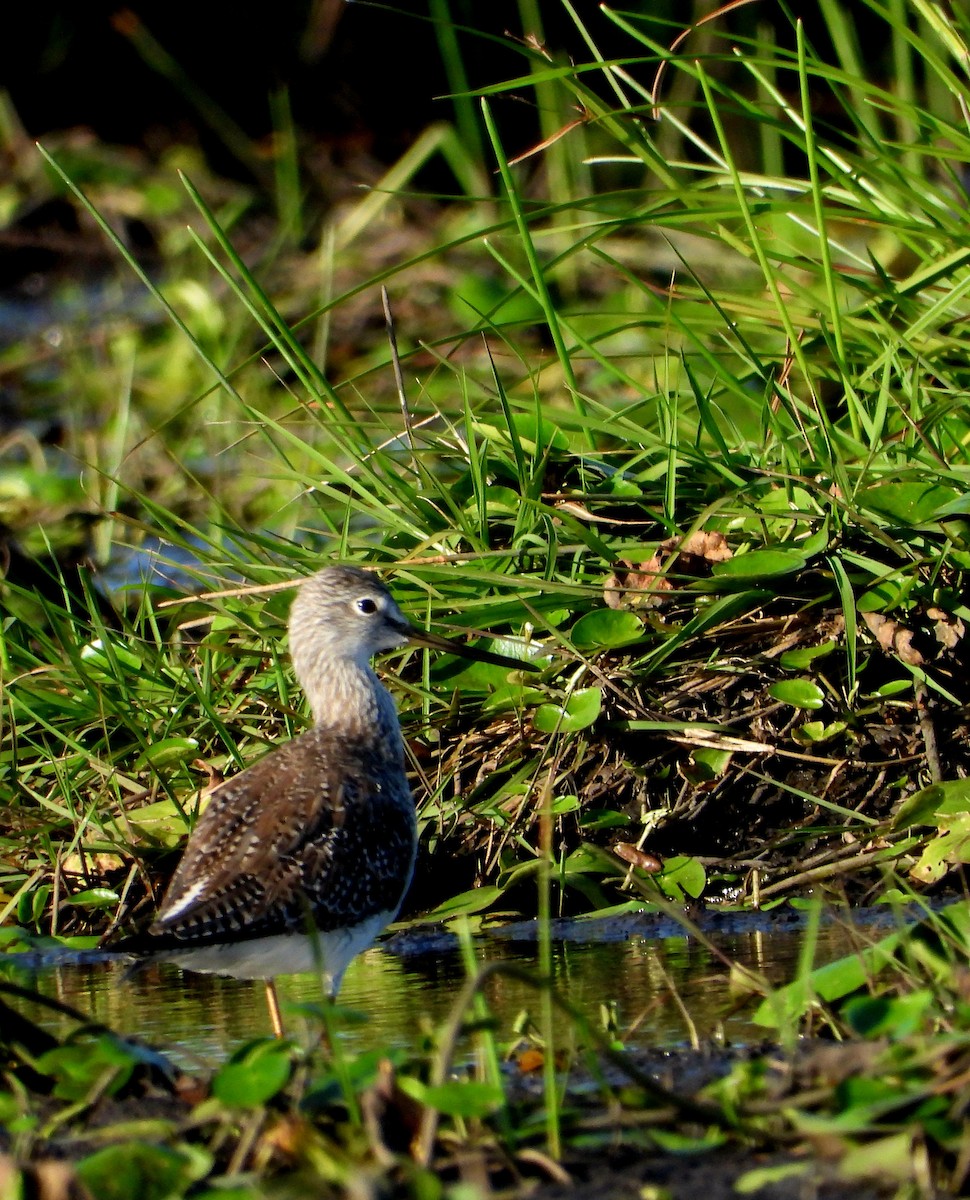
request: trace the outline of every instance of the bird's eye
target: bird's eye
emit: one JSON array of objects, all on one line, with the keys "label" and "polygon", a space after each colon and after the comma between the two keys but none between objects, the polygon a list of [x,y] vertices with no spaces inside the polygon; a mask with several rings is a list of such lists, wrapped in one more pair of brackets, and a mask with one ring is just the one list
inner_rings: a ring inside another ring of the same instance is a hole
[{"label": "bird's eye", "polygon": [[362,597],[356,601],[356,607],[359,612],[366,615],[373,615],[377,610],[377,604],[371,597]]}]

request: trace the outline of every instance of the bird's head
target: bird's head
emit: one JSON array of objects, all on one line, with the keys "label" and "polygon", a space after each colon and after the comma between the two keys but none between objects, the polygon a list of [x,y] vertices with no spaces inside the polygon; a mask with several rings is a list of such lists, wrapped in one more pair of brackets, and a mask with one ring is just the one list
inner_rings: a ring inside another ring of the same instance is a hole
[{"label": "bird's head", "polygon": [[318,665],[344,660],[364,667],[377,652],[402,647],[414,632],[384,584],[373,574],[352,567],[329,567],[316,573],[301,584],[290,613],[289,628],[291,652],[297,673],[301,678],[308,667],[311,674]]}]

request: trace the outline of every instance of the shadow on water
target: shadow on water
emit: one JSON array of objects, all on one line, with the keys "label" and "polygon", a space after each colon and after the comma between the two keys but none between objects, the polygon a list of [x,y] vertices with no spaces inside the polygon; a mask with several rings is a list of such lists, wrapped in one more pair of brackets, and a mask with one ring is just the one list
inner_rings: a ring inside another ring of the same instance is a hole
[{"label": "shadow on water", "polygon": [[[690,937],[672,936],[601,943],[560,942],[554,946],[555,985],[593,1024],[601,1024],[604,1006],[611,1008],[619,1035],[629,1047],[678,1047],[715,1040],[735,1045],[762,1041],[764,1030],[750,1022],[751,1004],[731,993],[725,964]],[[122,962],[54,966],[31,976],[33,987],[125,1035],[132,1035],[169,1052],[187,1068],[216,1064],[243,1041],[269,1033],[262,983],[184,972],[168,964],[153,964],[131,974]],[[465,978],[458,950],[442,946],[432,952],[402,953],[373,948],[350,965],[340,995],[340,1007],[361,1015],[361,1021],[341,1019],[338,1033],[350,1051],[389,1046],[412,1051],[449,1013]],[[781,986],[792,978],[802,948],[803,930],[754,930],[715,938],[724,955]],[[489,978],[485,990],[502,1041],[511,1041],[523,1015],[540,1012],[540,992],[518,979],[499,975]],[[320,982],[314,975],[282,977],[278,983],[288,1031],[300,1039],[311,1037],[311,1024],[298,1006],[321,1002]],[[504,961],[538,971],[534,947],[484,937],[475,944],[480,963]],[[852,932],[832,923],[821,929],[815,961],[830,961],[855,946]],[[29,1014],[56,1035],[68,1034],[71,1024],[47,1011]]]}]

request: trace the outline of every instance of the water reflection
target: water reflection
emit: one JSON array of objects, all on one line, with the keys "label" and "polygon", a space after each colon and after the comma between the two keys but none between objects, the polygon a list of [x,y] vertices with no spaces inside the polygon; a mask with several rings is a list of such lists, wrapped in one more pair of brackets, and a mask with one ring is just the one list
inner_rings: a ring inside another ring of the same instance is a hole
[{"label": "water reflection", "polygon": [[[750,1023],[750,1007],[731,994],[725,965],[693,939],[673,937],[604,944],[563,943],[555,947],[555,978],[560,991],[593,1022],[598,1024],[602,1005],[613,1007],[621,1037],[633,1028],[628,1044],[671,1046],[689,1044],[692,1026],[701,1041],[722,1037],[730,1043],[760,1041],[764,1031]],[[120,1032],[169,1050],[184,1067],[218,1064],[233,1047],[269,1031],[262,983],[182,972],[171,965],[153,965],[131,975],[117,962],[59,968],[34,975],[31,985]],[[376,948],[359,957],[348,970],[340,997],[341,1007],[363,1015],[361,1021],[342,1020],[339,1034],[351,1051],[385,1046],[412,1049],[448,1015],[465,977],[458,952],[402,957]],[[716,939],[724,954],[781,985],[792,978],[802,943],[799,931],[758,931]],[[485,992],[504,1039],[510,1038],[515,1020],[523,1013],[539,1013],[539,993],[520,979],[497,975],[490,978]],[[320,983],[315,976],[290,976],[277,981],[290,1034],[308,1039],[316,1028],[294,1006],[322,1002]],[[478,943],[479,962],[506,961],[536,969],[534,950],[493,938]],[[822,929],[816,961],[828,961],[846,952],[852,945],[849,933],[835,925]],[[53,1032],[67,1033],[71,1024],[46,1012],[30,1014]]]}]

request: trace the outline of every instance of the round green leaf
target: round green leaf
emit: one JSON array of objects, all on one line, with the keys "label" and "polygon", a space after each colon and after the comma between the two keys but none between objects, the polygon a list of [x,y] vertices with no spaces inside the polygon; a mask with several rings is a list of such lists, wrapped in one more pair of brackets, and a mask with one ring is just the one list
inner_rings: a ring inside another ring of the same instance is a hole
[{"label": "round green leaf", "polygon": [[227,1106],[242,1108],[255,1108],[264,1104],[281,1090],[289,1080],[291,1069],[289,1046],[285,1043],[263,1041],[249,1048],[240,1059],[229,1062],[221,1068],[212,1081],[212,1094]]},{"label": "round green leaf", "polygon": [[184,810],[177,806],[172,799],[164,799],[129,811],[127,815],[128,824],[134,832],[153,844],[171,847],[178,845],[185,837],[188,827]]},{"label": "round green leaf", "polygon": [[910,877],[921,884],[930,885],[939,881],[953,866],[970,862],[970,813],[963,812],[958,814],[937,816],[938,832],[924,847],[919,860],[910,870]]},{"label": "round green leaf", "polygon": [[121,668],[136,672],[142,669],[142,660],[130,650],[116,643],[112,643],[110,651],[106,650],[102,639],[97,639],[82,647],[80,655],[81,659],[95,667],[110,668],[113,660]]},{"label": "round green leaf", "polygon": [[411,1098],[444,1114],[468,1119],[486,1116],[503,1106],[505,1098],[501,1087],[473,1080],[455,1080],[439,1085],[428,1085],[410,1076],[401,1076],[396,1080],[400,1089]]},{"label": "round green leaf", "polygon": [[666,860],[662,872],[655,877],[664,892],[676,899],[680,899],[683,891],[690,896],[696,898],[702,896],[706,883],[706,871],[702,864],[692,857],[678,856]]},{"label": "round green leaf", "polygon": [[955,500],[962,500],[961,494],[954,489],[933,483],[921,481],[909,482],[888,481],[862,489],[855,494],[855,501],[859,506],[889,518],[899,524],[908,526],[920,524],[951,512]]},{"label": "round green leaf", "polygon": [[970,779],[958,779],[933,784],[918,791],[906,799],[899,809],[893,821],[894,828],[901,829],[921,825],[939,825],[940,818],[970,812]]},{"label": "round green leaf", "polygon": [[575,691],[569,698],[565,707],[553,704],[543,704],[535,711],[534,722],[535,728],[543,733],[564,732],[571,732],[587,728],[595,722],[600,712],[602,696],[601,689],[596,687]]},{"label": "round green leaf", "polygon": [[912,690],[914,685],[912,679],[893,680],[883,685],[876,690],[872,695],[882,698],[889,698]]},{"label": "round green leaf", "polygon": [[494,518],[505,517],[512,517],[520,510],[522,503],[522,499],[519,493],[508,487],[495,485],[487,487],[485,492],[486,510],[487,515]]},{"label": "round green leaf", "polygon": [[924,1015],[933,1003],[934,998],[930,989],[922,989],[900,997],[882,996],[863,996],[851,998],[841,1009],[841,1015],[856,1033],[864,1037],[874,1037],[889,1036],[895,1039],[910,1037],[917,1031]]},{"label": "round green leaf", "polygon": [[836,648],[836,642],[831,639],[818,645],[807,647],[802,647],[783,653],[779,659],[781,666],[787,670],[804,670],[810,667],[815,659],[827,656]]},{"label": "round green leaf", "polygon": [[588,810],[580,820],[581,827],[587,830],[594,830],[614,828],[629,825],[632,819],[628,814],[602,809]]},{"label": "round green leaf", "polygon": [[779,680],[769,687],[769,693],[774,699],[801,709],[816,709],[821,708],[824,702],[824,693],[815,683],[808,679]]},{"label": "round green leaf", "polygon": [[463,328],[472,315],[487,315],[489,322],[498,325],[521,323],[534,323],[543,319],[541,306],[534,298],[522,289],[509,290],[501,281],[489,277],[487,272],[470,270],[457,278],[448,298],[450,306],[459,317]]},{"label": "round green leaf", "polygon": [[712,574],[716,577],[754,582],[776,578],[796,573],[806,566],[805,556],[797,551],[785,549],[758,549],[745,554],[739,554],[722,562],[712,564]]},{"label": "round green leaf", "polygon": [[702,773],[707,780],[712,780],[724,774],[730,763],[732,755],[730,751],[708,747],[696,747],[691,754],[692,761],[702,769]]},{"label": "round green leaf", "polygon": [[887,612],[902,605],[906,601],[916,582],[915,577],[897,577],[884,579],[865,591],[859,598],[856,605],[859,612]]},{"label": "round green leaf", "polygon": [[607,608],[601,608],[588,613],[579,618],[572,627],[570,637],[577,649],[587,653],[626,645],[641,638],[643,634],[643,623],[634,613]]},{"label": "round green leaf", "polygon": [[170,737],[158,741],[149,746],[135,761],[133,769],[139,771],[150,765],[157,769],[192,760],[199,754],[199,744],[197,740],[189,737]]},{"label": "round green leaf", "polygon": [[71,1101],[83,1101],[97,1089],[113,1095],[129,1080],[136,1064],[134,1057],[124,1044],[112,1035],[104,1034],[94,1038],[82,1037],[75,1041],[63,1043],[43,1053],[37,1060],[38,1069],[55,1080],[53,1094],[60,1099]]},{"label": "round green leaf", "polygon": [[[512,424],[516,438],[524,450],[530,454],[540,453],[549,448],[558,451],[567,451],[570,444],[565,433],[552,421],[547,418],[529,413],[512,413]],[[474,423],[475,432],[484,437],[508,445],[512,444],[508,425],[499,419],[478,421]],[[521,506],[521,495],[517,501]]]},{"label": "round green leaf", "polygon": [[832,739],[844,733],[847,727],[846,722],[836,721],[826,726],[822,721],[806,721],[800,728],[793,730],[792,735],[793,739],[800,744],[805,745],[818,744]]},{"label": "round green leaf", "polygon": [[190,1184],[201,1177],[197,1165],[190,1156],[168,1148],[143,1142],[129,1142],[106,1147],[82,1159],[76,1166],[77,1175],[87,1191],[97,1200],[160,1200],[182,1195]]}]

